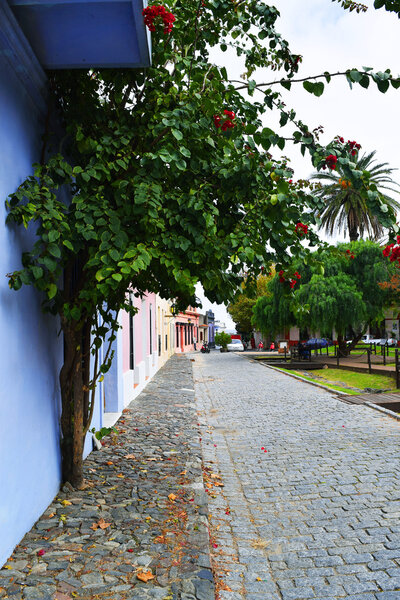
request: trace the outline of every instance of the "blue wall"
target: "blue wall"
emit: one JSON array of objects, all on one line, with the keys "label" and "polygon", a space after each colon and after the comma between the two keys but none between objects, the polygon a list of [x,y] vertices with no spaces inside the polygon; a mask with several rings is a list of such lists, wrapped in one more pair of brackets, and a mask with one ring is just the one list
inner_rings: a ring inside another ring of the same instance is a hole
[{"label": "blue wall", "polygon": [[14,547],[47,507],[58,490],[61,476],[59,442],[59,388],[58,375],[62,359],[62,340],[58,335],[58,323],[54,317],[46,316],[41,312],[39,295],[30,287],[23,287],[18,293],[9,289],[6,274],[20,267],[21,252],[31,244],[34,232],[5,226],[6,211],[4,201],[32,170],[32,163],[39,160],[46,108],[45,96],[46,78],[11,15],[5,2],[0,7],[0,273],[0,361],[1,366],[0,425],[0,566],[7,559]]}]

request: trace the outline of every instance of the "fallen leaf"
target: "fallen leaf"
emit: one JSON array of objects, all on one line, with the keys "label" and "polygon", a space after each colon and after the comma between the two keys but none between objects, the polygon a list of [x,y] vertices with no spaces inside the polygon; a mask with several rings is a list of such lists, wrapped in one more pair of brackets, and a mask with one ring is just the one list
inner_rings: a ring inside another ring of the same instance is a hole
[{"label": "fallen leaf", "polygon": [[121,473],[120,473],[116,475],[118,476],[116,477],[120,478],[124,478],[124,475]]},{"label": "fallen leaf", "polygon": [[112,465],[115,464],[111,461],[107,461],[106,464],[108,465]]},{"label": "fallen leaf", "polygon": [[136,458],[135,455],[131,454],[127,455],[123,458],[130,459],[134,459]]},{"label": "fallen leaf", "polygon": [[72,504],[71,502],[67,500],[63,500],[61,503],[65,506],[73,505]]},{"label": "fallen leaf", "polygon": [[102,517],[97,523],[93,523],[91,527],[89,527],[95,531],[99,528],[103,530],[110,526],[112,524],[110,523],[106,523]]},{"label": "fallen leaf", "polygon": [[185,470],[181,472],[180,471],[179,475],[184,475],[188,472]]},{"label": "fallen leaf", "polygon": [[48,514],[48,518],[51,518],[55,516],[55,514],[53,511],[49,516]]},{"label": "fallen leaf", "polygon": [[172,493],[168,495],[168,499],[171,501],[173,501],[178,497],[174,494]]},{"label": "fallen leaf", "polygon": [[153,579],[156,577],[150,572],[152,571],[142,571],[136,574],[137,579],[144,582],[148,582],[148,581]]}]

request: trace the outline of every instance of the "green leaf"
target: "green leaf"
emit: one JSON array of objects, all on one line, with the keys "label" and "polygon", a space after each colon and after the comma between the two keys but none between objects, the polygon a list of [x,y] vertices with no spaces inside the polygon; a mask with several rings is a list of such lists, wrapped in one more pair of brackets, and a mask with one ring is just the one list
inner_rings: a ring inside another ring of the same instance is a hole
[{"label": "green leaf", "polygon": [[60,258],[61,256],[61,251],[58,245],[54,244],[49,244],[48,247],[48,249],[51,255],[57,258]]},{"label": "green leaf", "polygon": [[181,141],[183,139],[183,135],[181,131],[176,129],[172,129],[172,135],[179,141]]},{"label": "green leaf", "polygon": [[48,286],[48,289],[47,294],[49,299],[50,299],[54,298],[57,293],[57,286],[53,283],[52,283]]}]

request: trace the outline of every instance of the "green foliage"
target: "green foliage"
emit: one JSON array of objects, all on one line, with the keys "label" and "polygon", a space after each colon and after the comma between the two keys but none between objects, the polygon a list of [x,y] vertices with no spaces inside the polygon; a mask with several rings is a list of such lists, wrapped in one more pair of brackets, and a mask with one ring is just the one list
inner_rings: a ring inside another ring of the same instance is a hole
[{"label": "green foliage", "polygon": [[266,336],[274,337],[279,331],[283,331],[295,324],[295,318],[293,313],[290,309],[290,303],[291,297],[288,293],[287,288],[282,286],[277,275],[275,276],[268,285],[268,294],[261,296],[256,302],[253,311],[252,323],[254,327],[260,331]]},{"label": "green foliage", "polygon": [[249,334],[253,329],[252,321],[253,313],[253,308],[258,298],[269,294],[268,289],[268,285],[273,275],[266,275],[260,274],[255,281],[251,281],[246,285],[247,281],[242,285],[241,290],[233,302],[228,305],[227,309],[236,325],[236,328],[239,333]]},{"label": "green foliage", "polygon": [[108,428],[103,426],[100,430],[96,431],[95,428],[92,428],[92,432],[99,441],[105,437],[111,434],[111,433],[118,434],[118,432],[116,428],[112,427]]},{"label": "green foliage", "polygon": [[231,336],[228,334],[222,331],[223,332],[217,332],[215,335],[215,341],[216,345],[220,346],[225,349],[227,348],[227,344],[231,342]]},{"label": "green foliage", "polygon": [[390,305],[392,298],[389,290],[380,288],[379,283],[388,280],[394,267],[387,264],[378,245],[367,241],[360,241],[349,244],[340,244],[335,248],[327,248],[317,253],[304,264],[295,262],[291,270],[301,272],[301,278],[296,285],[294,295],[289,294],[287,284],[279,282],[279,277],[275,276],[269,287],[273,296],[260,298],[255,305],[253,321],[254,325],[262,331],[273,334],[296,323],[301,327],[307,327],[312,331],[330,331],[334,329],[340,337],[350,327],[361,332],[369,322],[382,320],[384,308]]},{"label": "green foliage", "polygon": [[[378,202],[383,210],[387,212],[391,210],[395,211],[400,209],[400,203],[386,193],[393,192],[397,194],[396,184],[391,177],[395,169],[389,167],[387,163],[374,164],[375,151],[355,158],[355,169],[349,171],[347,164],[339,162],[335,171],[324,173],[314,173],[311,178],[320,182],[320,188],[315,191],[316,195],[324,201],[323,208],[320,213],[321,225],[331,236],[337,231],[348,232],[350,241],[354,241],[368,233],[371,238],[376,240],[383,235],[385,227],[390,226],[390,220],[378,218],[370,202]],[[370,194],[365,196],[360,190],[363,181],[368,186]]]}]

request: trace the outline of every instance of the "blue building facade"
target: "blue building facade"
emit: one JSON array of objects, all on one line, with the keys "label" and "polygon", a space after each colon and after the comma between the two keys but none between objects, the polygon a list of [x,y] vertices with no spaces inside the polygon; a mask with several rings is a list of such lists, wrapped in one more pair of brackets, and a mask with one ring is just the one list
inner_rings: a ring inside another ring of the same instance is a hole
[{"label": "blue building facade", "polygon": [[[8,288],[7,274],[20,268],[22,251],[31,247],[36,231],[4,225],[7,213],[4,203],[6,199],[32,171],[32,163],[40,161],[47,108],[47,77],[38,57],[39,53],[33,51],[29,38],[30,32],[16,12],[16,5],[22,10],[25,5],[44,4],[39,0],[33,0],[29,3],[18,0],[0,2],[0,227],[0,338],[1,378],[0,423],[0,566],[5,562],[15,546],[47,507],[58,491],[61,481],[60,428],[59,422],[61,409],[59,375],[63,360],[63,341],[59,333],[59,324],[55,318],[41,312],[41,296],[31,287],[25,286],[16,293]],[[104,423],[103,403],[98,400],[111,397],[110,387],[117,386],[119,368],[117,360],[108,379],[101,384],[98,390],[93,426],[99,429]],[[143,8],[143,1],[129,2],[137,18]],[[122,411],[122,395],[119,391],[113,406],[109,410]],[[92,448],[90,436],[85,447],[85,455],[89,453]],[[136,45],[142,49],[146,39],[146,33]],[[133,64],[130,57],[123,64]],[[95,11],[95,2],[91,1],[91,8]],[[36,37],[35,44],[40,44],[40,38]],[[103,57],[97,61],[104,64]],[[117,4],[112,0],[109,6]]]}]

